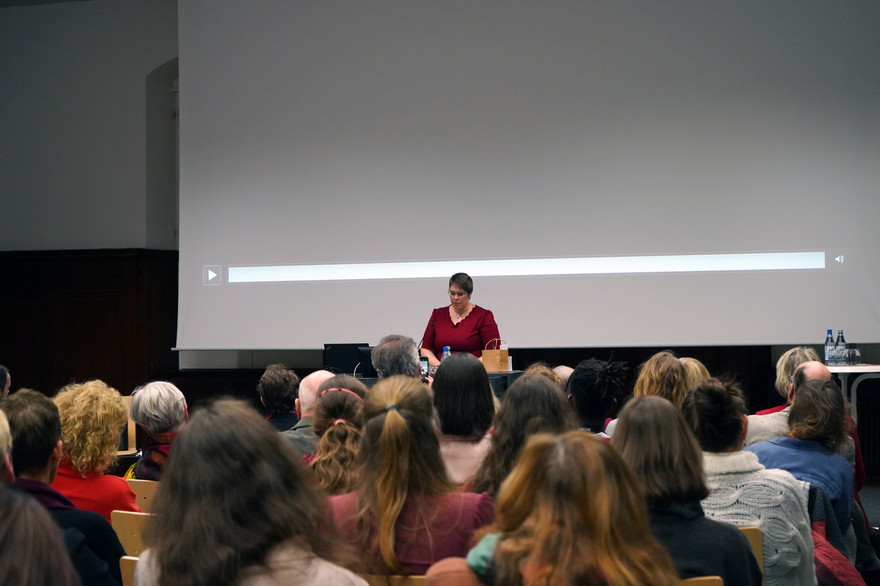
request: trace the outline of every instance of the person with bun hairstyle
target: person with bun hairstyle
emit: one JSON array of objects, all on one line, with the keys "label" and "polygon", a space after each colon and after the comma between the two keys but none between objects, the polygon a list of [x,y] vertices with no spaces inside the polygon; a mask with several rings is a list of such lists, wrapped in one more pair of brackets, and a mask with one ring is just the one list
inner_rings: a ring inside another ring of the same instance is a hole
[{"label": "person with bun hairstyle", "polygon": [[433,401],[430,390],[416,378],[399,375],[379,381],[368,393],[364,403],[366,422],[359,459],[360,473],[353,492],[331,498],[333,515],[345,538],[364,552],[364,571],[371,573],[423,575],[431,564],[446,557],[466,555],[475,531],[493,520],[494,502],[489,495],[458,492],[450,481],[441,457]]},{"label": "person with bun hairstyle", "polygon": [[497,520],[483,531],[483,538],[467,556],[467,562],[482,583],[492,585],[557,585],[672,586],[680,583],[672,562],[663,548],[650,534],[644,500],[632,472],[615,450],[605,441],[586,431],[574,430],[561,435],[535,434],[529,438],[515,467],[501,486],[496,512]]},{"label": "person with bun hairstyle", "polygon": [[612,444],[631,467],[646,495],[652,533],[670,554],[681,579],[713,575],[721,576],[726,584],[761,586],[762,573],[744,535],[734,526],[707,518],[700,503],[709,493],[702,468],[702,453],[691,431],[677,409],[666,399],[651,396],[634,398],[623,408]]},{"label": "person with bun hairstyle", "polygon": [[703,450],[703,465],[710,493],[701,503],[708,518],[743,526],[758,526],[762,531],[765,578],[766,586],[815,584],[814,551],[805,486],[784,470],[765,468],[754,454],[743,450],[747,427],[746,408],[739,386],[734,383],[711,379],[692,390],[685,398],[681,412]]},{"label": "person with bun hairstyle", "polygon": [[364,417],[363,403],[367,390],[364,384],[355,378],[347,375],[337,375],[321,384],[318,390],[318,397],[313,419],[313,429],[320,438],[316,452],[311,461],[311,466],[321,488],[331,495],[343,494],[352,490],[357,471],[356,462],[360,447]]}]

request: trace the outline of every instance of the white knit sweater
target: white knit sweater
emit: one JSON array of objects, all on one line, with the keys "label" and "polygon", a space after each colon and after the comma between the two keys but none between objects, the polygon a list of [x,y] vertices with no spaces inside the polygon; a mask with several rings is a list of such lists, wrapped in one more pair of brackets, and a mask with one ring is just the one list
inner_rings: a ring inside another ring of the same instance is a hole
[{"label": "white knit sweater", "polygon": [[807,487],[786,471],[764,468],[752,452],[740,452],[716,453],[704,452],[704,468],[711,493],[702,503],[706,517],[740,526],[759,526],[762,532],[765,579],[766,586],[781,585],[811,586],[816,584],[812,542],[807,502]]}]

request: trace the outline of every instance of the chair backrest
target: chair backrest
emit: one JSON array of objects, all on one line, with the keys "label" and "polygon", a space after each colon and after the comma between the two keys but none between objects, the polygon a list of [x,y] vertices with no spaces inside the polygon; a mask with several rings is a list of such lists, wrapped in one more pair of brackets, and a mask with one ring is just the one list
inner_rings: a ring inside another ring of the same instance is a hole
[{"label": "chair backrest", "polygon": [[139,559],[138,557],[130,556],[124,556],[120,558],[120,567],[122,579],[122,586],[134,586],[136,565]]},{"label": "chair backrest", "polygon": [[143,527],[147,520],[154,515],[147,513],[115,510],[111,512],[111,524],[115,532],[127,555],[132,556],[139,556],[145,548],[142,539]]},{"label": "chair backrest", "polygon": [[746,537],[752,550],[754,556],[763,575],[764,571],[762,536],[760,528],[756,526],[744,526],[738,528]]},{"label": "chair backrest", "polygon": [[151,507],[154,495],[159,486],[159,482],[157,481],[138,479],[125,479],[136,496],[136,501],[141,511],[147,513],[151,511]]},{"label": "chair backrest", "polygon": [[360,574],[361,577],[365,579],[370,586],[425,586],[425,576],[382,575],[370,574]]},{"label": "chair backrest", "polygon": [[121,397],[125,406],[127,419],[126,438],[127,436],[127,449],[117,451],[118,456],[134,455],[137,451],[136,442],[136,434],[137,426],[130,416],[130,412],[132,397],[130,395]]},{"label": "chair backrest", "polygon": [[683,580],[682,581],[682,586],[724,586],[724,580],[719,576],[703,576],[699,577],[695,577]]}]

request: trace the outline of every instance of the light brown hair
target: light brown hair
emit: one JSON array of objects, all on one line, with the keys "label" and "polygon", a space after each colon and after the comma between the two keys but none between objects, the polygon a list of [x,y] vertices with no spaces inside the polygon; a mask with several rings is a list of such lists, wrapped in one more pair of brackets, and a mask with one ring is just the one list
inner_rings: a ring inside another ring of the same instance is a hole
[{"label": "light brown hair", "polygon": [[319,385],[318,396],[312,423],[313,430],[320,438],[311,466],[321,488],[332,496],[352,491],[358,473],[357,458],[360,448],[364,418],[363,402],[367,391],[365,385],[353,377],[346,375],[338,375]]},{"label": "light brown hair", "polygon": [[77,472],[84,475],[96,473],[102,473],[116,461],[118,448],[122,431],[128,420],[126,409],[119,392],[100,380],[94,380],[83,383],[77,383],[64,386],[53,399],[58,408],[64,440],[63,445],[63,458],[68,461]]},{"label": "light brown hair", "polygon": [[845,403],[840,389],[834,382],[813,380],[808,381],[798,388],[796,398],[792,404],[788,422],[789,426],[788,436],[799,439],[816,441],[835,453],[846,440]]},{"label": "light brown hair", "polygon": [[679,408],[688,390],[687,385],[687,371],[683,363],[670,352],[663,351],[654,355],[642,364],[635,384],[633,393],[635,397],[660,396],[670,401],[675,407]]}]

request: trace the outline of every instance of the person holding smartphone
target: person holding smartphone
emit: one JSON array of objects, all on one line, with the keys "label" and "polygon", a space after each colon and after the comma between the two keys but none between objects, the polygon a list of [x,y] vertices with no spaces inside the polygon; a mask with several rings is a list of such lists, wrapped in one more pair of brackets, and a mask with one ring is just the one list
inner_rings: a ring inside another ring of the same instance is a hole
[{"label": "person holding smartphone", "polygon": [[492,312],[472,303],[473,281],[470,276],[464,273],[455,273],[449,280],[448,292],[451,304],[433,310],[424,334],[420,352],[422,357],[427,357],[430,366],[439,366],[443,347],[449,346],[452,353],[468,352],[479,358],[489,342],[500,339],[499,330]]}]

